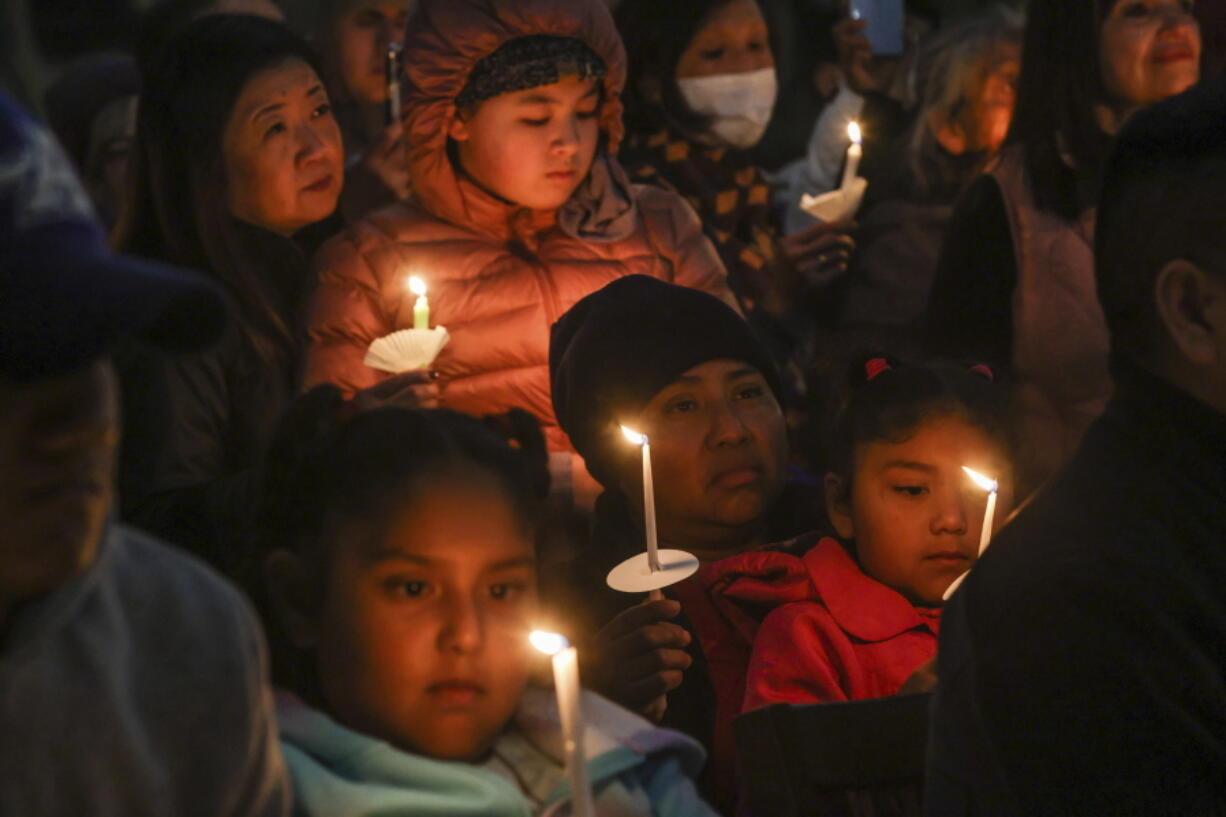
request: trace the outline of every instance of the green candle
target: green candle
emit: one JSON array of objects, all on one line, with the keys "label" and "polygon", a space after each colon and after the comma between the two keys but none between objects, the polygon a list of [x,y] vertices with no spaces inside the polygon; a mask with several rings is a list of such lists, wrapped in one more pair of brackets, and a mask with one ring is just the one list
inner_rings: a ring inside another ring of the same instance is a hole
[{"label": "green candle", "polygon": [[426,285],[423,279],[412,275],[409,280],[409,290],[417,296],[414,306],[414,329],[429,329],[429,304],[426,295]]}]

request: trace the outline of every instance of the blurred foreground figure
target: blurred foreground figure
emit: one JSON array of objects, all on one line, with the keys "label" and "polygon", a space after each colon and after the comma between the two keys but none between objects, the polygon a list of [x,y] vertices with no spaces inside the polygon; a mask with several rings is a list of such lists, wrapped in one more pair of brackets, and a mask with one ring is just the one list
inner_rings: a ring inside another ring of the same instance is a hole
[{"label": "blurred foreground figure", "polygon": [[210,285],[181,271],[110,254],[83,192],[49,134],[0,94],[0,480],[0,751],[0,815],[279,815],[287,812],[288,796],[265,680],[265,654],[256,622],[238,593],[200,564],[110,520],[119,429],[118,391],[109,349],[132,332],[171,350],[185,351],[215,339],[225,320],[223,300]]},{"label": "blurred foreground figure", "polygon": [[1098,213],[1096,272],[1099,297],[1110,336],[1116,395],[1070,462],[997,538],[945,610],[940,642],[938,687],[929,752],[929,815],[1205,815],[1226,813],[1226,239],[1221,216],[1226,199],[1226,85],[1218,81],[1140,112],[1124,128],[1105,172]]}]

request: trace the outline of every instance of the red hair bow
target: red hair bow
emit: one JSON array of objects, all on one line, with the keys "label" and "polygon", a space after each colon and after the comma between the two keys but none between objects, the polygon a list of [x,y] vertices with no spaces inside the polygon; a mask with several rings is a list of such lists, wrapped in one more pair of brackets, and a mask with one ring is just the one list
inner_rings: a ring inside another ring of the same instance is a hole
[{"label": "red hair bow", "polygon": [[883,372],[892,368],[889,362],[884,357],[879,357],[868,360],[865,364],[866,381],[871,381]]}]

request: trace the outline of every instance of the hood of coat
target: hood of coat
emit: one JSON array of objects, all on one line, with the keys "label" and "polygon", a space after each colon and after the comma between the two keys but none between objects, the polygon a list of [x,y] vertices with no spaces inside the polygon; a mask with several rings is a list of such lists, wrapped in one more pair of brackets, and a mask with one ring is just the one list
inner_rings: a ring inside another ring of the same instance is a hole
[{"label": "hood of coat", "polygon": [[624,173],[613,158],[622,137],[620,95],[626,76],[625,52],[611,16],[602,0],[422,0],[408,22],[404,56],[404,122],[410,147],[409,163],[415,197],[420,206],[438,218],[508,238],[553,223],[555,214],[532,213],[492,196],[463,175],[453,163],[448,152],[449,128],[457,112],[455,102],[476,63],[512,39],[531,35],[548,35],[580,39],[604,60],[603,99],[599,117],[605,147],[594,160],[592,171],[556,216],[557,224],[580,238],[614,240],[624,236],[633,207]]}]

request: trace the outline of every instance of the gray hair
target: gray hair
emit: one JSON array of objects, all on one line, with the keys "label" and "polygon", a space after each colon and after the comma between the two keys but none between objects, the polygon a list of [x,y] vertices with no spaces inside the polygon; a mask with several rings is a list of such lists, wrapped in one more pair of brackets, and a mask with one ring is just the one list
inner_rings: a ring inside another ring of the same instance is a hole
[{"label": "gray hair", "polygon": [[976,87],[999,62],[1002,46],[1015,45],[1020,53],[1024,16],[1018,11],[997,5],[988,11],[943,29],[931,37],[921,48],[915,69],[916,115],[908,141],[907,171],[916,189],[927,194],[937,182],[931,178],[931,169],[940,163],[934,160],[942,149],[936,137],[937,123],[950,121]]}]

